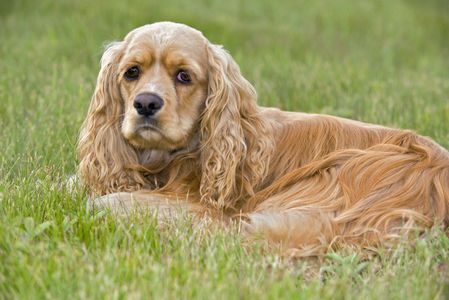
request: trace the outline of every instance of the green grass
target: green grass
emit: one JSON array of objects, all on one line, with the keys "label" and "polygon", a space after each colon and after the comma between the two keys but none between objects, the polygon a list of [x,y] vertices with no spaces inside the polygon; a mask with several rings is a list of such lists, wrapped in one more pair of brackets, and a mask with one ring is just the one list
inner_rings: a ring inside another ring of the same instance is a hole
[{"label": "green grass", "polygon": [[397,251],[366,260],[349,251],[332,253],[320,261],[293,261],[280,258],[275,250],[267,252],[257,245],[245,246],[235,231],[194,230],[186,219],[158,228],[151,216],[118,221],[106,214],[93,215],[85,211],[86,194],[82,191],[70,192],[64,188],[64,181],[76,169],[75,146],[78,132],[94,88],[102,46],[105,42],[121,38],[133,28],[146,23],[163,20],[183,22],[200,29],[211,41],[225,45],[240,65],[243,73],[257,88],[261,104],[308,112],[327,113],[400,128],[411,128],[422,134],[431,136],[445,147],[449,147],[449,3],[445,0],[303,1],[205,1],[77,1],[61,0],[23,1],[0,1],[0,299],[83,298],[113,299],[133,298],[272,299],[283,298],[306,299],[428,299],[449,297],[449,239],[441,232],[430,232],[424,239],[402,245]]}]

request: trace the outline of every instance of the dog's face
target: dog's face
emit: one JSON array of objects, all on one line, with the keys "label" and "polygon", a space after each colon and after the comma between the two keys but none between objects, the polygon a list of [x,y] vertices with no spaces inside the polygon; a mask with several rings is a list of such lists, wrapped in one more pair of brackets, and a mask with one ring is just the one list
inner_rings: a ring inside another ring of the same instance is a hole
[{"label": "dog's face", "polygon": [[[110,44],[101,58],[101,67],[86,119],[81,130],[78,146],[78,154],[80,158],[80,173],[84,181],[90,183],[93,189],[102,194],[119,191],[131,191],[154,185],[161,170],[169,171],[160,179],[176,186],[180,173],[198,176],[200,199],[218,207],[230,207],[248,195],[253,195],[252,187],[263,181],[266,176],[273,147],[268,124],[263,119],[256,101],[256,92],[250,83],[243,77],[237,64],[231,56],[223,47],[211,43],[198,31],[185,25],[167,22],[162,22],[141,27],[129,33],[123,41]],[[154,180],[143,175],[149,172],[155,175]]]},{"label": "dog's face", "polygon": [[124,113],[121,131],[126,140],[138,148],[150,148],[170,151],[186,147],[191,139],[200,114],[201,106],[207,95],[207,55],[206,51],[207,41],[200,32],[184,25],[164,22],[141,27],[129,33],[123,43],[122,55],[118,65],[118,83],[124,107]]}]

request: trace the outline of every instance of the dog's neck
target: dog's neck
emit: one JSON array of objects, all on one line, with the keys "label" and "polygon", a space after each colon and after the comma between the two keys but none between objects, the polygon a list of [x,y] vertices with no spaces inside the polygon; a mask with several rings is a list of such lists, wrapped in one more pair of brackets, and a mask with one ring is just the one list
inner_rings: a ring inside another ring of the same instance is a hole
[{"label": "dog's neck", "polygon": [[155,174],[161,172],[176,158],[187,154],[197,152],[199,145],[199,136],[194,138],[190,139],[190,143],[185,147],[175,149],[170,151],[155,149],[142,149],[136,150],[138,156],[139,164],[149,171],[150,173]]}]

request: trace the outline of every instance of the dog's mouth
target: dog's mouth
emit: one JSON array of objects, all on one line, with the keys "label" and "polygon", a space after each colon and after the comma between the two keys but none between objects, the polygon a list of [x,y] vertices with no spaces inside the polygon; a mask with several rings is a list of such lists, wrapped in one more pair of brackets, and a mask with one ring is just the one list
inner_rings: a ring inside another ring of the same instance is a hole
[{"label": "dog's mouth", "polygon": [[134,145],[140,148],[150,148],[161,149],[172,148],[166,145],[171,144],[170,141],[164,132],[157,120],[148,118],[143,118],[138,120],[132,130],[133,134],[129,136],[128,140]]},{"label": "dog's mouth", "polygon": [[130,124],[125,120],[122,132],[127,141],[135,147],[139,149],[156,149],[166,151],[171,155],[176,155],[179,153],[184,153],[188,143],[188,140],[182,135],[182,140],[176,136],[170,135],[170,125],[169,127],[168,134],[164,126],[159,120],[152,118],[136,118],[131,126],[127,125]]},{"label": "dog's mouth", "polygon": [[152,119],[147,119],[140,121],[139,124],[138,124],[135,129],[136,132],[149,131],[155,131],[159,133],[161,133],[161,131],[156,120]]}]

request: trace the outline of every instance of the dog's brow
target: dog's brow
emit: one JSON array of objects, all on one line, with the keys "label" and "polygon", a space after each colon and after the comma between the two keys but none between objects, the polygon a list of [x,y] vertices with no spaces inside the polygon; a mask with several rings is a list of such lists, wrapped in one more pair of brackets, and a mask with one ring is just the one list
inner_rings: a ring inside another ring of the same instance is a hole
[{"label": "dog's brow", "polygon": [[167,65],[177,65],[190,63],[188,62],[192,60],[190,58],[185,56],[182,52],[175,52],[167,51],[162,57],[163,62]]},{"label": "dog's brow", "polygon": [[155,51],[151,45],[141,44],[137,44],[133,43],[129,45],[125,55],[124,60],[126,62],[133,62],[141,65],[146,64],[151,64],[154,59],[155,55]]},{"label": "dog's brow", "polygon": [[200,65],[193,59],[182,54],[176,53],[171,53],[169,54],[164,56],[163,59],[163,63],[169,68],[185,68],[189,69],[193,72],[198,73],[201,71]]}]

